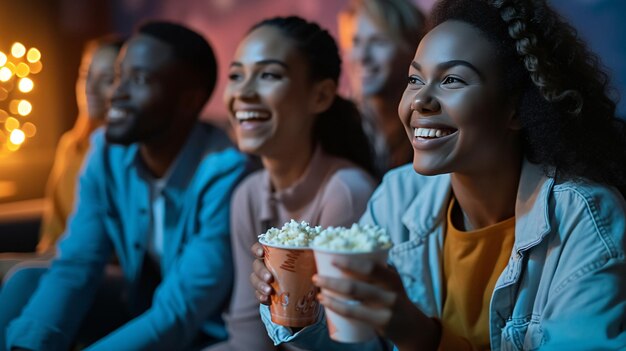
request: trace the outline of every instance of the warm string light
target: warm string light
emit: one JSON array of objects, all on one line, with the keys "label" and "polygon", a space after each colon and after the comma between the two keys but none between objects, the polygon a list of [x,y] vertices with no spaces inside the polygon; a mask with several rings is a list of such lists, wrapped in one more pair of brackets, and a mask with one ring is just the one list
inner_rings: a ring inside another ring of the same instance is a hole
[{"label": "warm string light", "polygon": [[32,47],[28,48],[20,42],[14,42],[7,53],[0,51],[0,157],[3,153],[16,151],[38,132],[36,125],[29,120],[33,107],[28,96],[36,90],[36,85],[32,76],[41,72],[43,65],[41,61],[42,55],[39,49]]}]

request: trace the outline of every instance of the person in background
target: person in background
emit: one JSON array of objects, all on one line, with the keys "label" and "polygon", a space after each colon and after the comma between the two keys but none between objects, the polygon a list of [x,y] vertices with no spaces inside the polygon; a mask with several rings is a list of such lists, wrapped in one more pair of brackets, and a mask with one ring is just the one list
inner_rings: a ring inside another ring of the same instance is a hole
[{"label": "person in background", "polygon": [[229,335],[228,341],[207,350],[271,350],[275,348],[265,331],[259,315],[259,306],[249,281],[253,259],[250,249],[257,241],[257,236],[272,227],[279,227],[292,219],[322,226],[349,226],[360,217],[375,186],[367,139],[362,129],[358,109],[351,103],[336,94],[341,62],[336,43],[326,30],[299,17],[276,17],[256,23],[239,45],[229,69],[229,80],[224,97],[240,150],[260,157],[265,168],[247,177],[237,189],[233,198],[231,214],[232,242],[235,267],[235,286],[229,313],[226,318]]},{"label": "person in background", "polygon": [[424,33],[425,19],[422,13],[408,0],[351,0],[344,11],[340,12],[338,20],[340,43],[347,59],[347,70],[353,96],[363,116],[363,126],[374,151],[376,172],[379,178],[390,169],[412,162],[412,151],[410,144],[405,136],[402,124],[397,115],[397,106],[400,100],[406,80],[406,67],[411,60],[419,42]]},{"label": "person in background", "polygon": [[[595,57],[576,36],[575,31],[542,0],[442,0],[431,14],[432,29],[422,40],[408,71],[408,81],[398,111],[414,151],[413,164],[389,172],[371,199],[361,222],[386,227],[395,244],[389,253],[389,265],[334,262],[349,278],[333,279],[320,272],[313,279],[317,286],[330,292],[319,295],[324,308],[373,326],[383,342],[402,350],[624,350],[626,346],[626,122],[615,116],[615,102],[608,97],[608,79]],[[317,324],[295,332],[264,319],[269,333],[276,343],[289,342],[316,350],[381,350],[381,343],[332,344],[322,315]],[[269,274],[259,259],[252,280],[262,303],[267,301]],[[346,295],[358,305],[333,298],[331,294]],[[263,305],[262,315],[267,317],[270,311]]]},{"label": "person in background", "polygon": [[[10,350],[67,350],[78,336],[78,329],[88,321],[87,314],[94,301],[105,267],[114,252],[124,273],[126,304],[109,311],[128,310],[128,318],[116,329],[89,346],[89,350],[177,350],[196,349],[227,338],[221,315],[228,303],[233,274],[229,234],[230,199],[235,186],[247,171],[247,158],[236,150],[221,130],[198,121],[198,115],[211,94],[216,82],[216,61],[211,47],[201,35],[179,24],[158,21],[143,24],[124,45],[116,69],[118,73],[105,128],[94,133],[89,154],[80,177],[79,188],[75,209],[52,264],[19,317],[11,322],[6,332],[6,347]],[[10,295],[0,305],[11,304]]]},{"label": "person in background", "polygon": [[40,232],[40,239],[35,253],[12,253],[0,254],[0,281],[4,277],[10,268],[19,263],[30,259],[48,260],[54,256],[54,248],[58,239],[65,229],[67,219],[72,211],[78,175],[90,145],[89,138],[92,132],[103,124],[106,116],[108,100],[111,94],[111,89],[115,75],[114,68],[116,58],[124,42],[123,38],[115,35],[108,35],[88,42],[85,46],[83,53],[76,83],[76,96],[78,111],[78,116],[73,128],[62,135],[57,148],[52,169],[48,179],[45,197],[46,204],[43,215]]}]

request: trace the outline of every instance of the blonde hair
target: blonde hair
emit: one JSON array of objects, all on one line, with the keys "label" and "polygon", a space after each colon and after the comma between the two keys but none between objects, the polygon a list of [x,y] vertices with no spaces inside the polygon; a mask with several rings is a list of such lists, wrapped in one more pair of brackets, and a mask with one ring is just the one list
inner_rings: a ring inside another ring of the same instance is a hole
[{"label": "blonde hair", "polygon": [[402,48],[410,52],[414,51],[425,33],[425,17],[421,11],[408,0],[351,0],[345,10],[340,12],[338,18],[340,45],[345,48],[351,46],[353,25],[354,17],[359,13],[363,13],[375,23],[389,33],[390,37]]}]

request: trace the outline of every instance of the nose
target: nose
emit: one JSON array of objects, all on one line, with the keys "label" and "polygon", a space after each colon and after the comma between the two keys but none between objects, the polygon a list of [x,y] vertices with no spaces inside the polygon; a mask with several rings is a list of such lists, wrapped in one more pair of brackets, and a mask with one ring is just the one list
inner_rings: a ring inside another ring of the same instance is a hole
[{"label": "nose", "polygon": [[251,79],[247,79],[238,84],[238,85],[235,89],[235,97],[239,99],[251,99],[255,97],[256,97],[257,92],[256,91],[256,87],[254,83]]},{"label": "nose", "polygon": [[355,62],[361,63],[368,63],[371,59],[371,50],[370,45],[365,43],[359,42],[355,42],[352,47],[350,51],[350,59]]},{"label": "nose", "polygon": [[126,99],[128,98],[127,81],[128,80],[116,79],[111,88],[111,100],[112,102],[120,100]]},{"label": "nose", "polygon": [[428,88],[422,88],[414,97],[410,105],[411,110],[419,113],[423,115],[435,114],[439,112],[441,107],[437,98],[433,96],[430,92]]}]

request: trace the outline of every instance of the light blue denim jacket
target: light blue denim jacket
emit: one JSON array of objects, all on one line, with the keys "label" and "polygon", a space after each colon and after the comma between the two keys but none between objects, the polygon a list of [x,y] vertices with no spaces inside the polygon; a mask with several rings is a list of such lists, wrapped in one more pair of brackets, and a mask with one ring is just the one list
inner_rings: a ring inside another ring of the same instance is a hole
[{"label": "light blue denim jacket", "polygon": [[[539,166],[524,162],[516,202],[515,243],[508,263],[497,282],[490,303],[490,334],[492,350],[626,350],[626,263],[625,258],[626,202],[614,188],[587,182],[558,182],[545,176]],[[410,164],[389,172],[371,199],[361,222],[376,224],[387,228],[395,243],[388,259],[400,273],[409,298],[427,315],[441,319],[443,307],[443,283],[442,260],[446,213],[451,189],[449,174],[427,177],[416,174]],[[262,305],[261,310],[269,334],[276,343],[292,341],[296,345],[313,350],[381,350],[379,341],[362,344],[340,344],[329,340],[322,312],[315,325],[305,328],[293,336],[289,329],[271,323],[268,309]]]},{"label": "light blue denim jacket", "polygon": [[[221,315],[228,302],[233,273],[229,234],[230,196],[246,169],[246,158],[231,146],[225,134],[214,127],[198,124],[176,159],[163,192],[165,198],[164,243],[160,265],[163,278],[156,291],[150,308],[120,328],[90,347],[91,350],[183,350],[201,330],[217,340],[227,337]],[[58,248],[58,253],[48,273],[43,277],[39,287],[18,319],[14,320],[7,330],[7,347],[21,347],[34,350],[68,350],[97,289],[104,267],[115,251],[130,287],[132,307],[151,302],[141,300],[140,292],[147,287],[140,285],[143,260],[147,252],[150,228],[150,200],[148,183],[140,174],[138,144],[127,146],[108,144],[101,129],[92,139],[92,147],[80,179],[76,208]]]}]

